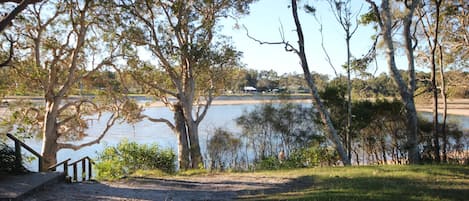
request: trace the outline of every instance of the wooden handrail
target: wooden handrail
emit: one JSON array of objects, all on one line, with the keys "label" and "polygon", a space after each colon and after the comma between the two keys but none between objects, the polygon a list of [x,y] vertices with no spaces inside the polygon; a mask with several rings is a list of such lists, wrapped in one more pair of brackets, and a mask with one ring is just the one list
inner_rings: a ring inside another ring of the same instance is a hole
[{"label": "wooden handrail", "polygon": [[42,158],[41,154],[40,154],[33,149],[17,138],[11,134],[9,133],[5,134],[11,139],[21,144],[21,146],[28,150],[30,152],[37,157],[41,157]]},{"label": "wooden handrail", "polygon": [[78,181],[78,167],[77,169],[78,163],[82,162],[81,163],[81,167],[82,167],[81,171],[82,177],[82,181],[83,181],[87,180],[86,175],[86,160],[88,160],[88,180],[91,180],[92,176],[92,166],[94,163],[90,157],[86,156],[69,164],[69,166],[72,166],[73,168],[73,174],[72,181]]},{"label": "wooden handrail", "polygon": [[38,158],[38,171],[43,171],[42,167],[43,165],[43,157],[37,152],[33,149],[17,138],[11,134],[7,132],[6,136],[13,140],[15,143],[15,152],[16,168],[20,168],[22,160],[21,151],[21,147],[23,147]]},{"label": "wooden handrail", "polygon": [[38,158],[38,167],[39,171],[55,171],[55,169],[61,165],[63,165],[63,170],[66,176],[68,176],[68,167],[73,165],[73,181],[78,181],[77,167],[78,163],[81,163],[82,169],[82,179],[83,181],[87,180],[86,175],[86,160],[88,160],[88,180],[91,180],[92,176],[92,166],[94,163],[90,157],[86,156],[69,164],[70,158],[51,166],[44,170],[43,169],[43,159],[42,155],[11,134],[7,132],[6,136],[13,140],[15,143],[15,162],[18,170],[21,166],[22,158],[21,151],[21,147],[23,147],[31,153]]},{"label": "wooden handrail", "polygon": [[65,160],[52,166],[47,169],[50,171],[55,171],[57,166],[63,165],[63,171],[65,174],[65,176],[68,176],[68,161],[72,160],[70,159],[72,158],[69,158]]},{"label": "wooden handrail", "polygon": [[65,160],[50,167],[49,166],[48,170],[56,169],[55,168],[63,164],[68,163],[69,160],[70,162],[71,158],[69,158]]},{"label": "wooden handrail", "polygon": [[69,164],[70,166],[82,161],[86,160],[90,160],[88,161],[92,163],[94,164],[94,163],[91,158],[90,158],[87,156],[84,157],[73,162]]}]

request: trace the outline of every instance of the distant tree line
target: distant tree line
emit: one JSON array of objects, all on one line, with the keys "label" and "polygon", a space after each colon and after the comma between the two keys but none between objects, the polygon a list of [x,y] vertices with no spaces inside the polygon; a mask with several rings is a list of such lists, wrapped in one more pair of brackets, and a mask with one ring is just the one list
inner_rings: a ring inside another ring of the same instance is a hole
[{"label": "distant tree line", "polygon": [[[331,143],[326,137],[324,127],[319,119],[317,112],[310,105],[300,104],[285,103],[281,104],[264,104],[246,112],[235,121],[241,129],[241,133],[236,133],[218,128],[213,132],[207,142],[206,165],[210,170],[230,170],[295,168],[334,165],[341,164],[337,151],[333,148]],[[408,164],[407,140],[405,126],[405,112],[403,104],[396,99],[378,98],[372,101],[364,99],[352,102],[354,108],[352,125],[351,129],[352,137],[351,147],[352,153],[351,161],[353,165]],[[325,105],[329,108],[334,126],[338,128],[340,139],[345,143],[347,118],[346,89],[344,85],[331,85],[321,92]],[[467,164],[469,159],[464,156],[469,145],[468,134],[460,128],[457,122],[450,122],[446,128],[447,140],[440,139],[441,143],[446,143],[446,157],[448,163]],[[421,162],[434,163],[434,147],[432,143],[432,123],[423,116],[419,116],[419,139],[418,146],[422,148],[419,153]],[[279,158],[279,153],[286,154],[283,160]]]}]

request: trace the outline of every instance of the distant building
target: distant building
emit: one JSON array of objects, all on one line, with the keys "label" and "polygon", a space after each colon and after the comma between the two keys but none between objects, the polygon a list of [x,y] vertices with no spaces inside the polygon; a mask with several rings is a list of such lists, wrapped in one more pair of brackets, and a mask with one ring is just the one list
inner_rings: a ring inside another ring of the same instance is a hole
[{"label": "distant building", "polygon": [[243,89],[243,91],[247,93],[250,92],[255,92],[258,90],[254,87],[250,86],[245,86]]}]

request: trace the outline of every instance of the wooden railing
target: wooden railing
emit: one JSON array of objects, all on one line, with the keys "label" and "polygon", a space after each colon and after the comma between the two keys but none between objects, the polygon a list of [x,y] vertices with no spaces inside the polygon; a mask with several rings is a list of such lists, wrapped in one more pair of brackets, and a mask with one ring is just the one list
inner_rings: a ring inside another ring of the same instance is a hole
[{"label": "wooden railing", "polygon": [[[92,165],[95,163],[87,156],[86,156],[68,165],[73,167],[73,173],[72,182],[77,182],[78,180],[78,164],[81,163],[81,181],[91,180],[92,178]],[[86,166],[86,161],[88,161],[88,166]],[[88,174],[86,174],[86,169],[88,170]],[[88,175],[88,178],[85,176]],[[89,168],[86,168],[87,167]]]},{"label": "wooden railing", "polygon": [[48,168],[48,171],[56,171],[56,168],[61,165],[63,165],[63,171],[67,177],[68,175],[68,161],[72,160],[70,159],[72,158],[69,158],[65,160],[52,166]]},{"label": "wooden railing", "polygon": [[20,169],[22,165],[22,158],[21,151],[21,147],[25,148],[27,150],[38,158],[38,171],[43,171],[43,167],[42,169],[43,164],[43,160],[42,156],[30,147],[20,140],[11,134],[7,132],[6,136],[14,141],[15,153],[15,163],[16,169]]},{"label": "wooden railing", "polygon": [[[42,155],[11,134],[7,132],[7,137],[13,140],[15,145],[15,168],[17,169],[21,168],[22,164],[22,159],[21,148],[23,147],[31,153],[38,158],[38,171],[55,171],[57,167],[63,165],[63,171],[66,177],[69,178],[71,182],[78,182],[78,164],[81,164],[81,181],[92,180],[92,166],[94,163],[91,158],[87,156],[69,164],[70,158],[67,159],[54,165],[49,167],[45,170],[43,168],[43,159]],[[68,172],[68,167],[72,166],[73,172],[73,176],[70,178]],[[88,163],[85,162],[88,161]]]}]

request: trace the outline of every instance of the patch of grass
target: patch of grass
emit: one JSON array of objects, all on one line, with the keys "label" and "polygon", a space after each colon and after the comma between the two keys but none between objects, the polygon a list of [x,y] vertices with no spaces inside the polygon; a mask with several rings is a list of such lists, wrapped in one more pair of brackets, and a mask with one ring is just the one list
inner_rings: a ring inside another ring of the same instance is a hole
[{"label": "patch of grass", "polygon": [[203,169],[189,169],[191,170],[181,171],[179,173],[178,171],[177,176],[190,176],[205,175],[209,173],[207,170]]},{"label": "patch of grass", "polygon": [[151,170],[138,170],[134,172],[131,176],[132,177],[141,177],[152,178],[156,178],[167,177],[171,175],[167,173],[162,171],[162,170],[157,169],[153,169]]},{"label": "patch of grass", "polygon": [[304,169],[281,171],[271,171],[252,173],[273,176],[293,178],[300,178],[312,180],[309,185],[300,188],[284,189],[280,189],[283,193],[252,195],[244,197],[243,200],[365,200],[413,200],[449,200],[468,200],[469,196],[469,166],[433,165],[423,165],[421,166],[382,166],[348,167],[331,167]]}]

